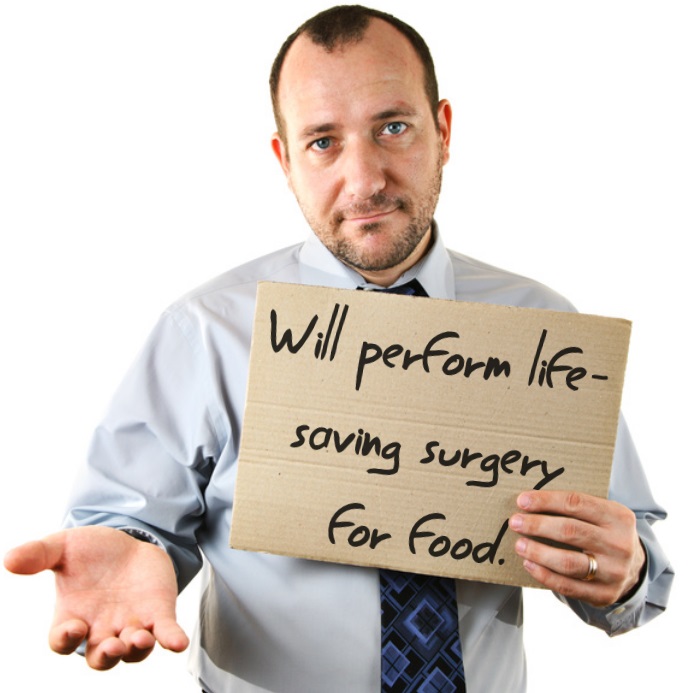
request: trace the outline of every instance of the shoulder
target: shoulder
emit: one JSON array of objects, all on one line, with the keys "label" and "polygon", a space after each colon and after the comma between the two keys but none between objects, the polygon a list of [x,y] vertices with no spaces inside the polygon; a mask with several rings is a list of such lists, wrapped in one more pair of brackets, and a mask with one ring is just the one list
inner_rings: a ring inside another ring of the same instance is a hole
[{"label": "shoulder", "polygon": [[297,282],[299,275],[299,251],[302,244],[296,244],[255,259],[224,272],[181,296],[165,309],[159,322],[175,324],[190,339],[203,333],[216,332],[221,329],[245,335],[251,331],[255,307],[258,283],[264,281]]},{"label": "shoulder", "polygon": [[296,280],[298,273],[300,243],[273,252],[240,265],[217,276],[186,293],[173,303],[168,310],[174,312],[197,306],[212,306],[220,303],[227,306],[237,300],[255,299],[258,282],[265,281],[291,282]]},{"label": "shoulder", "polygon": [[240,265],[221,274],[184,295],[177,303],[202,300],[206,297],[221,293],[238,291],[242,292],[244,287],[251,286],[254,292],[256,284],[260,281],[286,281],[293,278],[299,263],[298,252],[302,244],[297,244],[273,252]]},{"label": "shoulder", "polygon": [[453,269],[456,295],[457,300],[481,302],[503,305],[512,305],[522,307],[540,308],[561,311],[576,312],[575,308],[566,298],[540,282],[524,276],[495,267],[454,251],[448,250]]}]

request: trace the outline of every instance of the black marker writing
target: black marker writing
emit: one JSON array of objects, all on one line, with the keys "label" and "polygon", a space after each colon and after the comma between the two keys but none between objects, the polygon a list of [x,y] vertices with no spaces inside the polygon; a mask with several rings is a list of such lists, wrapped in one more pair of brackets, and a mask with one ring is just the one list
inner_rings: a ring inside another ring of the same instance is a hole
[{"label": "black marker writing", "polygon": [[363,342],[358,362],[355,389],[359,390],[361,386],[365,367],[380,362],[389,369],[399,367],[404,371],[416,364],[426,373],[430,373],[432,365],[436,364],[442,374],[449,376],[461,375],[468,378],[478,371],[485,381],[492,377],[497,378],[501,376],[510,377],[511,364],[492,355],[483,360],[476,360],[472,357],[464,357],[460,354],[452,352],[447,348],[438,348],[439,343],[451,339],[459,339],[460,335],[456,332],[446,331],[432,337],[420,353],[415,352],[399,344],[393,344],[384,348],[373,342]]},{"label": "black marker writing", "polygon": [[[390,533],[380,533],[377,528],[371,529],[364,525],[360,525],[351,531],[347,539],[350,546],[355,547],[359,547],[368,544],[370,549],[375,549],[378,544],[392,537]],[[332,544],[336,544],[334,532],[335,529],[354,527],[356,523],[349,520],[339,520],[343,514],[352,510],[365,510],[365,506],[359,503],[352,503],[344,506],[337,510],[332,517],[329,523],[328,530],[328,536],[329,540]]]},{"label": "black marker writing", "polygon": [[[442,448],[439,441],[430,441],[426,446],[427,456],[420,460],[420,464],[428,464],[437,460],[439,465],[445,467],[458,467],[465,470],[472,462],[488,477],[482,480],[471,479],[466,482],[466,486],[493,487],[499,483],[500,472],[511,474],[517,470],[522,477],[536,469],[542,476],[533,488],[537,491],[561,475],[565,470],[564,466],[551,471],[546,460],[534,459],[518,450],[513,449],[501,454],[497,453],[486,454],[466,448],[458,449],[451,453]],[[516,470],[512,466],[519,463]]]},{"label": "black marker writing", "polygon": [[[533,384],[538,366],[540,365],[537,382],[540,387],[546,385],[549,389],[554,387],[553,377],[559,373],[565,373],[565,383],[568,388],[574,391],[579,389],[575,383],[587,376],[587,371],[584,367],[578,366],[574,367],[559,361],[570,354],[583,354],[583,350],[578,347],[567,347],[558,351],[555,355],[548,360],[544,359],[540,361],[548,331],[543,329],[535,354],[528,381],[528,387]],[[598,380],[608,380],[608,376],[594,374],[592,378]]]},{"label": "black marker writing", "polygon": [[[339,341],[349,308],[348,304],[341,308],[339,304],[335,304],[326,332],[317,332],[313,352],[316,359],[324,360],[331,346],[329,360],[331,361],[335,358]],[[301,350],[313,332],[319,319],[319,315],[314,315],[298,340],[294,342],[294,335],[291,328],[287,328],[281,336],[277,336],[278,324],[278,314],[273,308],[270,313],[270,340],[273,351],[277,353],[286,347],[290,353],[295,354]]]},{"label": "black marker writing", "polygon": [[[414,524],[409,535],[409,549],[412,554],[416,554],[416,545],[417,541],[434,537],[429,543],[427,548],[428,554],[436,558],[448,555],[454,560],[462,560],[470,556],[477,563],[489,562],[493,564],[495,559],[498,548],[508,527],[508,519],[503,524],[494,541],[481,543],[475,546],[469,538],[461,538],[453,544],[451,539],[447,536],[427,529],[422,528],[430,522],[447,520],[443,513],[432,513],[423,517]],[[505,559],[499,559],[498,564],[503,565]]]},{"label": "black marker writing", "polygon": [[289,446],[299,448],[306,444],[313,450],[325,450],[331,447],[338,453],[349,452],[366,458],[372,454],[385,460],[392,461],[392,467],[384,469],[378,468],[371,468],[366,471],[372,474],[392,475],[398,473],[400,461],[401,444],[396,441],[383,443],[379,436],[374,436],[360,427],[357,432],[351,432],[345,435],[333,428],[327,427],[316,427],[311,431],[309,424],[298,425],[295,431],[296,438]]}]

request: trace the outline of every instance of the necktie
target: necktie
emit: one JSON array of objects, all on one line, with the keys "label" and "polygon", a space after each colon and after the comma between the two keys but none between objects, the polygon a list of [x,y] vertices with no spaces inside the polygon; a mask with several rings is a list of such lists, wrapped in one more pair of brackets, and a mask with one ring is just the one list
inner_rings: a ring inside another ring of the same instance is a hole
[{"label": "necktie", "polygon": [[430,693],[462,693],[466,690],[460,642],[454,581],[452,579],[386,570],[380,570],[381,599],[381,679],[382,691],[397,693],[413,692]]},{"label": "necktie", "polygon": [[[414,296],[427,296],[426,291],[417,279],[413,279],[406,283],[393,287],[382,289],[370,289],[377,292],[390,293]],[[363,287],[358,287],[358,289],[363,289]]]},{"label": "necktie", "polygon": [[[455,586],[452,579],[386,570],[380,570],[381,601],[381,679],[382,691],[390,693],[464,693],[466,688],[460,641]],[[426,292],[415,278],[404,285],[381,291],[406,295],[427,296]]]}]

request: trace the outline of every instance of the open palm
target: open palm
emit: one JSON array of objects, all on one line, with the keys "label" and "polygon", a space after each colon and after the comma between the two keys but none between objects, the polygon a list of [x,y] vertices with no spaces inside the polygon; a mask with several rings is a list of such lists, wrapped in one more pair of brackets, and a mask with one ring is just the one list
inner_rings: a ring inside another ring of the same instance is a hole
[{"label": "open palm", "polygon": [[121,661],[136,662],[146,658],[157,642],[166,649],[179,652],[188,646],[188,638],[175,620],[177,585],[172,562],[166,553],[157,546],[139,541],[121,531],[104,527],[81,527],[63,531],[39,541],[29,542],[10,551],[5,558],[6,569],[19,574],[34,574],[44,570],[53,570],[56,578],[56,608],[49,639],[51,649],[62,654],[70,654],[86,641],[86,660],[94,669],[110,669]]}]

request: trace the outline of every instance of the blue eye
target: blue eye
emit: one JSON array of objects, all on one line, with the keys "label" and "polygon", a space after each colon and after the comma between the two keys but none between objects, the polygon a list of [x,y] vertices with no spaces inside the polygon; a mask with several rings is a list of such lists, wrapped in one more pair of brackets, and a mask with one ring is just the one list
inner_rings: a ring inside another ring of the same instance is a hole
[{"label": "blue eye", "polygon": [[328,137],[323,137],[313,142],[311,146],[319,150],[324,150],[328,149],[331,144],[331,139]]},{"label": "blue eye", "polygon": [[393,122],[387,124],[384,129],[385,134],[397,135],[400,134],[406,130],[408,126],[402,122]]}]

